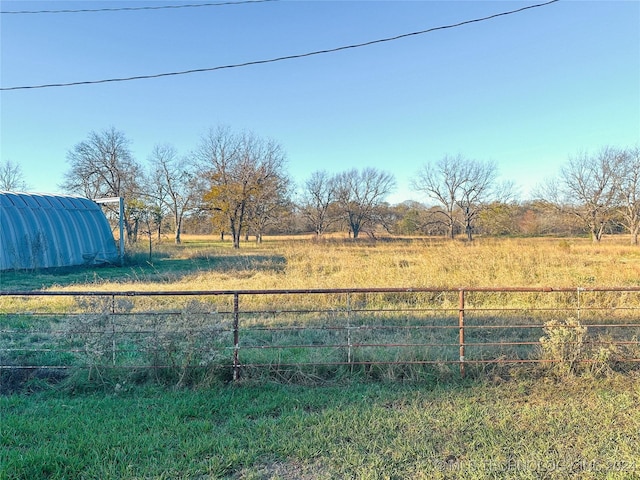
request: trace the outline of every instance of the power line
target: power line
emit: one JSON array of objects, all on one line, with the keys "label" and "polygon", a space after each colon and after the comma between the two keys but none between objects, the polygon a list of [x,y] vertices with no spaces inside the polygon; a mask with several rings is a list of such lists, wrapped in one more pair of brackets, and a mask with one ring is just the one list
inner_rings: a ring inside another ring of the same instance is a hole
[{"label": "power line", "polygon": [[108,12],[130,11],[149,10],[174,9],[186,8],[209,7],[225,6],[230,5],[257,3],[269,2],[280,0],[242,0],[238,1],[231,1],[215,3],[190,4],[178,5],[152,6],[128,7],[89,9],[81,9],[73,10],[69,9],[61,10],[18,11],[1,11],[0,14],[50,14],[83,13]]},{"label": "power line", "polygon": [[528,10],[546,6],[557,2],[560,0],[550,0],[548,2],[532,5],[509,11],[499,13],[484,17],[463,21],[458,23],[435,27],[428,29],[370,41],[327,49],[292,55],[282,56],[269,59],[258,60],[241,63],[163,73],[125,77],[63,83],[7,87],[0,87],[0,91],[35,89],[88,85],[150,79],[214,71],[252,66],[308,57],[364,47],[429,33],[436,31],[455,28],[522,12]]}]

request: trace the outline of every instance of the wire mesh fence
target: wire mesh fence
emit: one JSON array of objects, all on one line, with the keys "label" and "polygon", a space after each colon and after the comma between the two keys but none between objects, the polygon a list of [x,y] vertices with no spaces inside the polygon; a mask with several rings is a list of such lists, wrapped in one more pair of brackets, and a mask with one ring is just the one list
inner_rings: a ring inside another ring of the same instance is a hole
[{"label": "wire mesh fence", "polygon": [[404,288],[200,291],[68,291],[0,292],[0,381],[20,370],[49,371],[87,370],[89,377],[107,369],[127,370],[140,375],[182,383],[197,375],[236,380],[266,375],[290,380],[298,374],[322,378],[357,373],[398,376],[452,367],[464,376],[470,368],[492,365],[547,364],[571,370],[583,364],[598,369],[610,368],[631,369],[640,365],[640,287],[584,288]]}]

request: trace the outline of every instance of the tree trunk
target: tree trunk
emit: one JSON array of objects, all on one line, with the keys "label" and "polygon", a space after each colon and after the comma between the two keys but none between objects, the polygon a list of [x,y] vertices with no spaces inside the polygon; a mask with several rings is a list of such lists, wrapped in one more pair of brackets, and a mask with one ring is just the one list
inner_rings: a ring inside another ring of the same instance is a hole
[{"label": "tree trunk", "polygon": [[231,221],[231,231],[233,246],[234,249],[239,249],[240,247],[240,237],[241,233],[240,230],[236,228],[235,224]]},{"label": "tree trunk", "polygon": [[603,233],[604,229],[604,225],[602,223],[599,228],[596,228],[592,229],[592,242],[595,243],[599,243],[601,240]]},{"label": "tree trunk", "polygon": [[175,220],[175,244],[181,244],[181,219],[177,214],[174,220]]},{"label": "tree trunk", "polygon": [[135,219],[133,225],[129,222],[126,223],[125,226],[127,233],[127,239],[129,244],[137,244],[138,234],[139,222]]}]

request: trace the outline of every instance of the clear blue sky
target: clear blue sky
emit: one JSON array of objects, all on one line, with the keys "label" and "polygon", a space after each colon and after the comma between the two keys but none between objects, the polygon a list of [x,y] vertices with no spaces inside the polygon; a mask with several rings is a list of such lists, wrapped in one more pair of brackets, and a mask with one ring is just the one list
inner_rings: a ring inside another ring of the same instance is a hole
[{"label": "clear blue sky", "polygon": [[[373,167],[394,173],[399,187],[388,201],[426,200],[408,187],[420,166],[449,154],[496,162],[502,178],[521,186],[523,199],[534,185],[555,174],[570,155],[610,145],[625,147],[640,143],[640,1],[565,1],[482,22],[345,51],[254,66],[155,79],[115,83],[1,92],[1,160],[19,163],[32,191],[56,192],[68,167],[66,153],[91,133],[113,127],[127,134],[135,157],[144,164],[155,143],[170,143],[183,155],[194,149],[204,131],[221,124],[279,141],[287,153],[289,174],[300,184],[316,169],[336,173],[353,168]],[[193,8],[87,13],[1,15],[1,84],[2,88],[145,75],[219,66],[305,53],[384,38],[465,21],[538,3],[519,1],[277,1],[250,4]],[[1,1],[2,11],[56,9],[107,8],[208,3],[202,0],[176,1]]]}]

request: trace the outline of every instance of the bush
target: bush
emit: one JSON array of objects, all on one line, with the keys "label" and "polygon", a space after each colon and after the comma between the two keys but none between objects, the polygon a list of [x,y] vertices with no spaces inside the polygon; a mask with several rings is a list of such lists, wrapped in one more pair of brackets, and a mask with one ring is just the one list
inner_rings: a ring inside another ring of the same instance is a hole
[{"label": "bush", "polygon": [[544,335],[540,340],[541,356],[541,360],[548,361],[547,368],[560,376],[576,374],[579,362],[584,360],[584,355],[587,330],[579,321],[573,318],[570,318],[563,322],[556,320],[552,320],[546,323],[543,329]]},{"label": "bush", "polygon": [[545,367],[553,373],[560,376],[574,375],[580,373],[588,373],[596,375],[605,375],[613,372],[616,366],[623,366],[627,358],[635,358],[635,339],[627,345],[616,342],[611,336],[599,335],[591,340],[588,336],[588,328],[572,317],[563,322],[555,320],[546,323],[543,330],[545,335],[540,340],[540,346],[541,350],[540,359],[546,361]]}]

